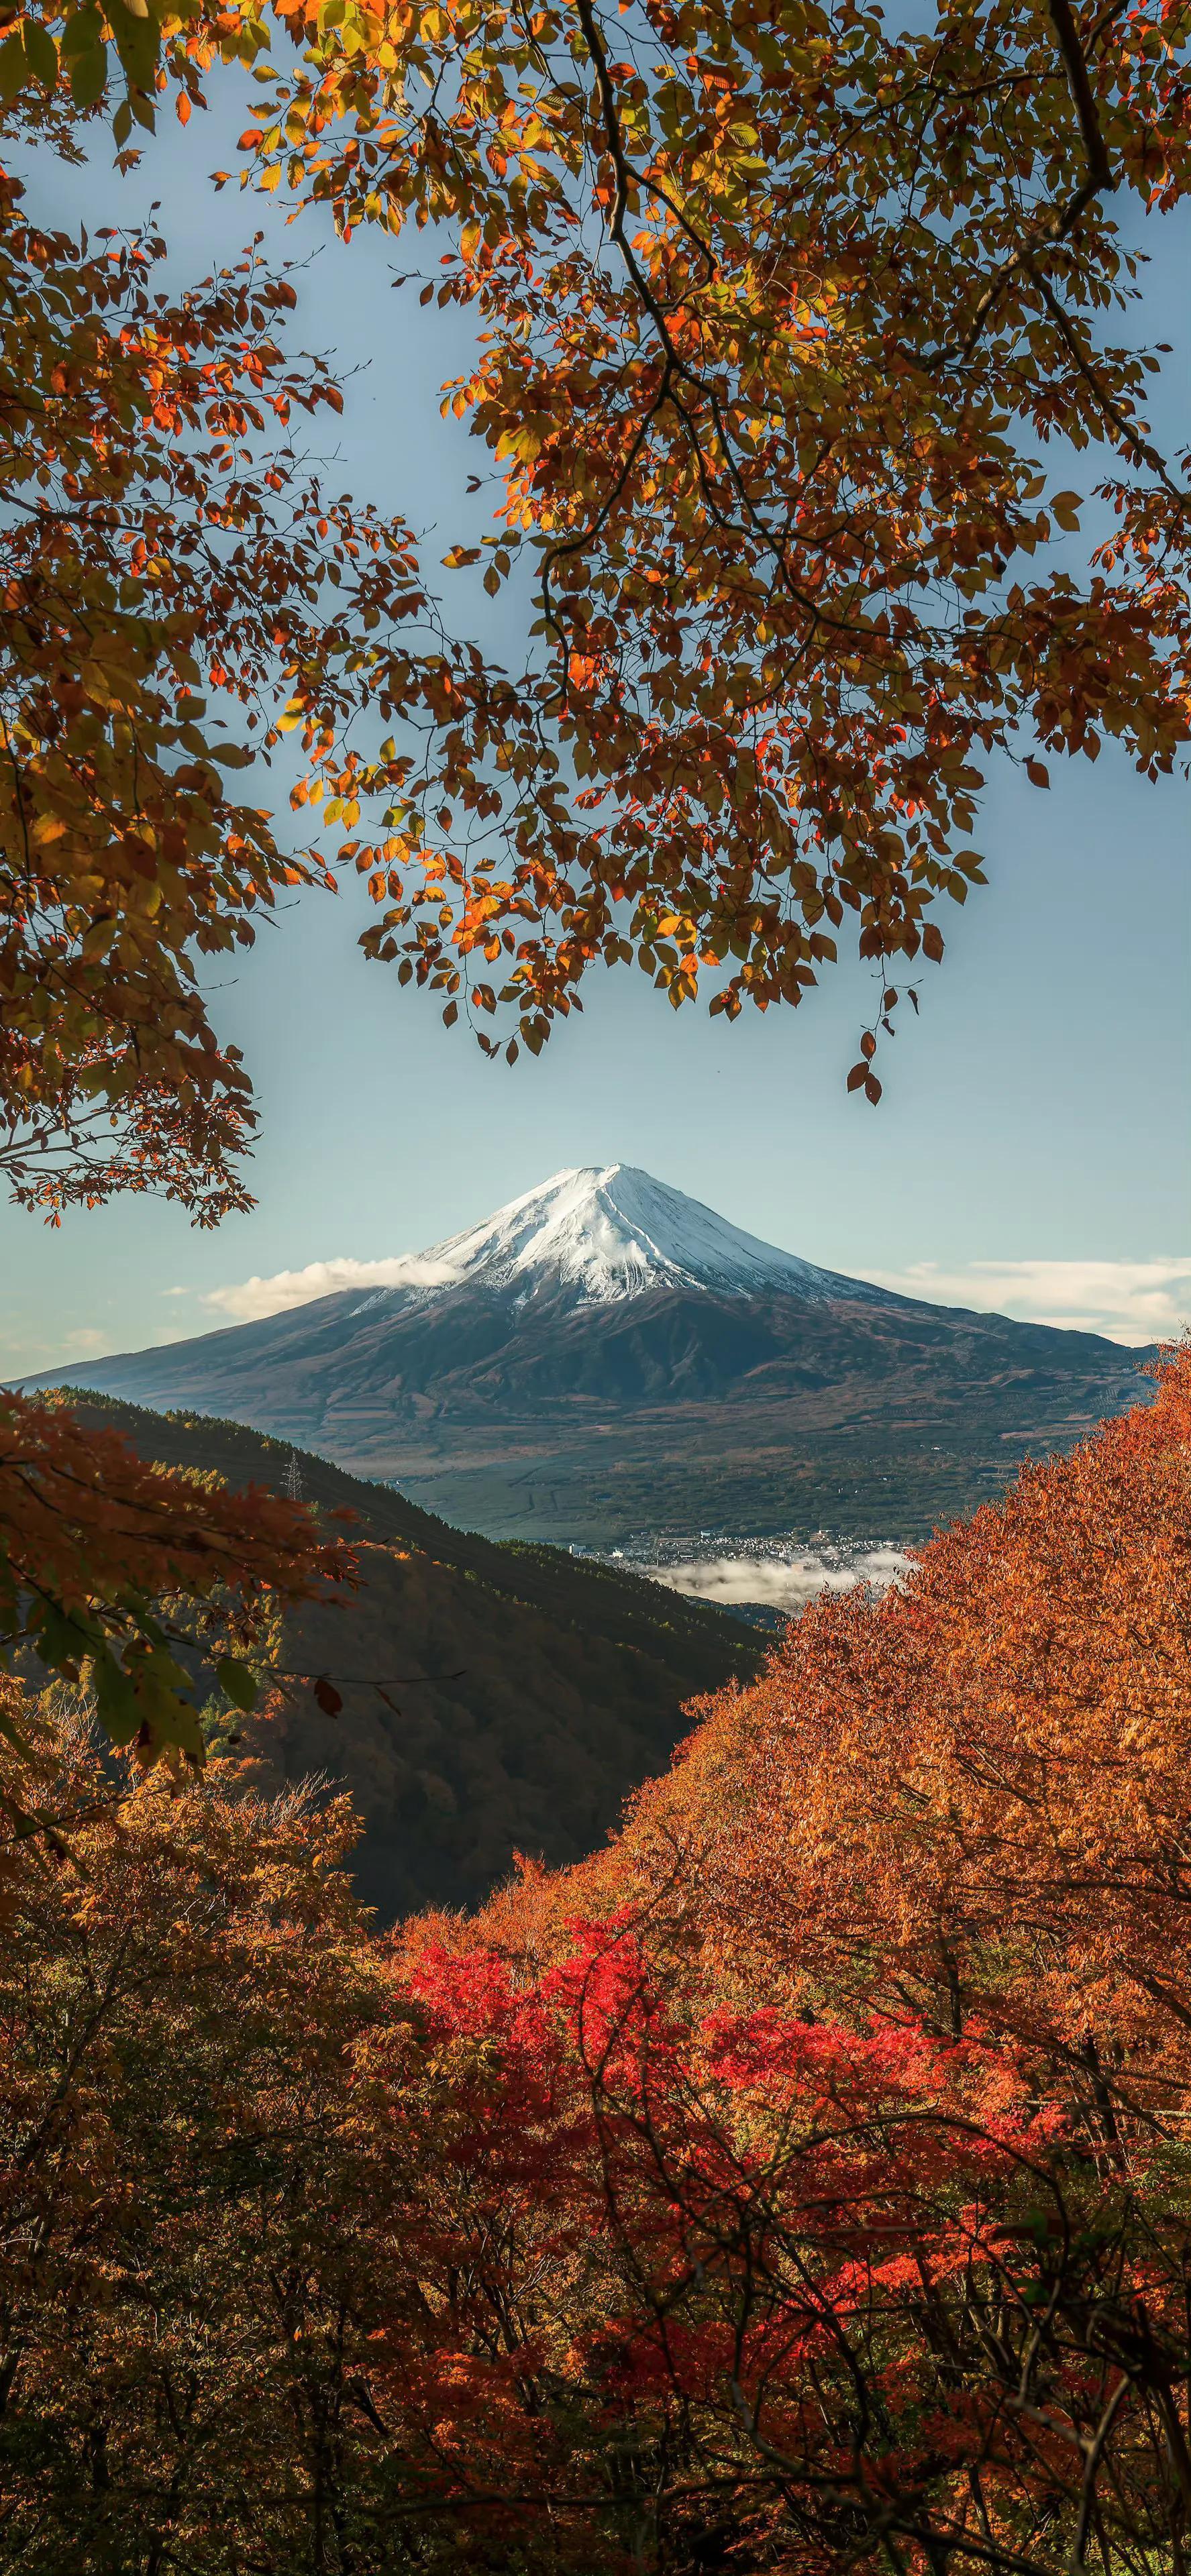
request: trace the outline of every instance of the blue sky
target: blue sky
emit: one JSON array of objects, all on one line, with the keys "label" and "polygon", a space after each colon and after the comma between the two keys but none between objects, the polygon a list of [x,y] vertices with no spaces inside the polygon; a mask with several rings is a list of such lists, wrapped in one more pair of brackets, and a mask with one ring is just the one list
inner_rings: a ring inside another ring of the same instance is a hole
[{"label": "blue sky", "polygon": [[[204,1330],[344,1277],[316,1265],[379,1261],[463,1227],[565,1164],[637,1162],[756,1233],[834,1268],[903,1283],[924,1294],[1148,1338],[1191,1310],[1188,1125],[1191,1079],[1187,1000],[1191,939],[1186,782],[1145,783],[1109,751],[1096,764],[1052,765],[1052,792],[1032,790],[1008,764],[994,775],[978,833],[991,882],[949,920],[946,965],[926,973],[921,1022],[905,1026],[882,1065],[886,1094],[877,1112],[842,1089],[871,1000],[867,975],[843,969],[799,1010],[724,1025],[695,1008],[676,1015],[635,970],[592,977],[584,1015],[559,1031],[539,1061],[490,1068],[463,1029],[443,1031],[434,1004],[359,957],[360,898],[304,898],[215,982],[216,1025],[245,1048],[264,1120],[252,1174],[258,1208],[206,1237],[173,1208],[132,1200],[50,1230],[13,1209],[0,1210],[0,1371],[7,1375]],[[57,219],[126,220],[158,195],[179,281],[234,251],[261,221],[278,255],[316,253],[300,282],[299,334],[351,373],[335,480],[410,517],[431,564],[461,530],[468,441],[438,417],[438,387],[467,357],[458,326],[389,291],[393,255],[378,235],[339,245],[313,216],[285,235],[277,202],[210,192],[205,173],[233,157],[227,116],[169,129],[124,187],[103,170],[48,174]],[[1186,338],[1180,245],[1163,235],[1149,280],[1146,327],[1154,338]],[[1162,410],[1186,416],[1186,350],[1174,359]],[[309,1270],[299,1285],[246,1286]]]}]

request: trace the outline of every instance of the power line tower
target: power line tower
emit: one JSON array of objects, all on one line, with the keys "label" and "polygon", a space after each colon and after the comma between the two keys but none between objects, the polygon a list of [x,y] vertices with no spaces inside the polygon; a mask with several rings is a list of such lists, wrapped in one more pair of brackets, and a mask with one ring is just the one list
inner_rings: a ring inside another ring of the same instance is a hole
[{"label": "power line tower", "polygon": [[296,1452],[292,1450],[283,1481],[283,1491],[287,1499],[299,1504],[304,1498],[303,1480]]}]

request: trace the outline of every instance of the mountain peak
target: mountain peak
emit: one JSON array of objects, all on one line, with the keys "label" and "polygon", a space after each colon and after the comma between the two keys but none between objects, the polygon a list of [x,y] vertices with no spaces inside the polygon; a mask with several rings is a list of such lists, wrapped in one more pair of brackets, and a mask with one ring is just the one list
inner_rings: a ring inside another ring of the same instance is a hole
[{"label": "mountain peak", "polygon": [[582,1303],[607,1304],[665,1288],[712,1289],[743,1296],[777,1289],[816,1302],[839,1292],[844,1282],[734,1227],[712,1210],[635,1166],[616,1164],[562,1170],[477,1225],[393,1266],[393,1284],[362,1301],[369,1307],[394,1299],[427,1301],[462,1285],[523,1297],[560,1285],[577,1292]]}]

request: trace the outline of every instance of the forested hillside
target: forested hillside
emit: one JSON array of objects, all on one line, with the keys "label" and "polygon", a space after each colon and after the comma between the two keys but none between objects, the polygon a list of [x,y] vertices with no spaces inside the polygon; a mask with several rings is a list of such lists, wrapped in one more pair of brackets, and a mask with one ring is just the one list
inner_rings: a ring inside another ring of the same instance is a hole
[{"label": "forested hillside", "polygon": [[[290,1675],[259,1716],[226,1719],[263,1789],[319,1774],[348,1785],[366,1827],[355,1863],[359,1888],[387,1919],[427,1903],[477,1903],[508,1872],[518,1849],[556,1865],[582,1857],[603,1839],[631,1789],[664,1766],[685,1728],[684,1703],[758,1667],[758,1648],[743,1625],[639,1578],[578,1560],[557,1549],[504,1546],[447,1526],[387,1489],[353,1478],[316,1456],[295,1456],[304,1496],[357,1551],[361,1587],[338,1602],[302,1606],[288,1617],[277,1659]],[[71,1407],[86,1422],[114,1426],[148,1462],[216,1473],[235,1491],[252,1484],[282,1491],[294,1452],[237,1424],[196,1416],[164,1416],[95,1396]],[[343,1705],[335,1715],[319,1704],[312,1685],[325,1674]]]},{"label": "forested hillside", "polygon": [[131,1771],[118,1794],[58,1691],[23,1708],[24,1754],[0,1746],[0,1774],[54,1788],[53,1863],[30,1837],[0,1851],[0,2192],[8,2259],[1,2451],[5,2563],[35,2572],[294,2570],[294,2576],[616,2576],[905,2570],[905,2576],[1178,2576],[1191,2501],[1187,2446],[1191,1968],[1185,1855],[1191,1844],[1191,1353],[1169,1372],[1156,1406],[1107,1425],[1072,1458],[1025,1470],[1010,1497],[934,1543],[905,1593],[816,1604],[751,1688],[723,1693],[602,1855],[558,1875],[528,1869],[476,1919],[439,1913],[378,1939],[350,1889],[351,1810],[294,1790],[264,1801],[235,1751],[199,1781]]}]

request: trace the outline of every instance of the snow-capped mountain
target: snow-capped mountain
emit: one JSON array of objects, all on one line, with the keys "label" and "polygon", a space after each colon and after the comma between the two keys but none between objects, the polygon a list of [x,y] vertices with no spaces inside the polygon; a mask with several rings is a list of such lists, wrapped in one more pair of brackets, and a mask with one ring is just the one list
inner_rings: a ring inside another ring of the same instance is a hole
[{"label": "snow-capped mountain", "polygon": [[574,1290],[588,1304],[606,1304],[669,1289],[714,1289],[737,1297],[775,1291],[819,1303],[844,1294],[879,1299],[883,1292],[839,1277],[743,1232],[700,1203],[635,1167],[613,1164],[565,1170],[504,1206],[484,1222],[386,1267],[389,1281],[362,1300],[355,1311],[380,1310],[387,1301],[430,1303],[463,1287],[523,1298],[561,1288]]},{"label": "snow-capped mountain", "polygon": [[450,1240],[384,1264],[384,1285],[356,1286],[198,1338],[57,1371],[33,1383],[82,1385],[150,1407],[230,1417],[324,1454],[366,1476],[388,1478],[444,1518],[497,1535],[607,1542],[635,1529],[836,1532],[907,1539],[1004,1485],[1021,1454],[1068,1443],[1093,1422],[1147,1394],[1133,1354],[1095,1336],[925,1304],[837,1275],[745,1234],[704,1206],[631,1166],[565,1171]]}]

